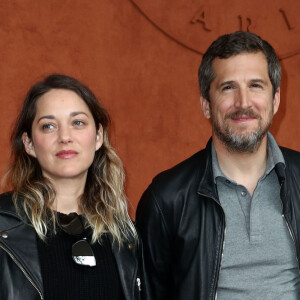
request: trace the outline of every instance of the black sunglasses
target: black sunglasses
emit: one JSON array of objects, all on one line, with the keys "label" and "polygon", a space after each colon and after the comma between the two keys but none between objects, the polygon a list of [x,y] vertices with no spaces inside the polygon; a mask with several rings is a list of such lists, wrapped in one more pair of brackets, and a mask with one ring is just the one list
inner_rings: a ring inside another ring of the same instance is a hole
[{"label": "black sunglasses", "polygon": [[[72,257],[76,264],[89,266],[91,267],[96,266],[96,261],[95,256],[91,247],[88,242],[86,237],[84,237],[72,245]],[[81,217],[76,213],[71,213],[67,215],[63,214],[57,214],[58,222],[59,227],[65,232],[70,235],[77,236],[81,236],[84,231],[84,226]]]}]

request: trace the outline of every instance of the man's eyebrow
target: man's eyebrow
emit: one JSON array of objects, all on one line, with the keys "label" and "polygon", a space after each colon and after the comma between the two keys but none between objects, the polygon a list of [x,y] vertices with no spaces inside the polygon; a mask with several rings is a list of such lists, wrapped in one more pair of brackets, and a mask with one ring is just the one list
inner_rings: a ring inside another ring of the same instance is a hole
[{"label": "man's eyebrow", "polygon": [[[46,119],[51,119],[51,120],[55,119],[55,116],[53,115],[47,115],[40,117],[37,121],[38,124],[41,120]],[[88,116],[87,113],[80,111],[76,112],[73,112],[69,115],[72,117],[74,117],[78,115],[83,114],[87,116]]]},{"label": "man's eyebrow", "polygon": [[[251,81],[249,82],[254,83],[263,83],[261,84],[266,85],[268,84],[267,80],[260,78],[254,78],[249,80]],[[233,80],[228,80],[226,81],[225,81],[221,83],[220,84],[219,86],[220,88],[227,85],[230,85],[236,82]]]},{"label": "man's eyebrow", "polygon": [[251,79],[250,82],[255,83],[261,83],[265,85],[269,84],[266,82],[268,81],[260,78],[253,78],[255,79]]},{"label": "man's eyebrow", "polygon": [[225,81],[221,83],[220,83],[219,87],[223,87],[223,86],[232,84],[236,81],[232,80],[227,80],[229,81]]}]

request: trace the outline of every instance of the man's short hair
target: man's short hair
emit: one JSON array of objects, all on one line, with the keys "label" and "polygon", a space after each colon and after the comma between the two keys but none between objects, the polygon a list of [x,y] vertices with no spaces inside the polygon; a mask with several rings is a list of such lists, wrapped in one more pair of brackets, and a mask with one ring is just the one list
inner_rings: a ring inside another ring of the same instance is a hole
[{"label": "man's short hair", "polygon": [[216,75],[215,75],[212,64],[214,59],[217,58],[225,59],[245,52],[250,53],[262,52],[265,56],[267,61],[269,77],[272,85],[273,98],[280,84],[281,76],[281,67],[279,61],[273,48],[267,41],[263,40],[258,36],[249,32],[238,31],[231,34],[223,35],[213,42],[203,56],[198,72],[198,80],[201,94],[206,100],[210,101],[210,86]]}]

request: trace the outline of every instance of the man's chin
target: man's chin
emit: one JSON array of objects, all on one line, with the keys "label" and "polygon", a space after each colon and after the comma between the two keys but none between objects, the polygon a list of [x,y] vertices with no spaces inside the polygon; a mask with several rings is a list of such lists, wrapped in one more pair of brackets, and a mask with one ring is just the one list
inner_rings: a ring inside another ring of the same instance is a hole
[{"label": "man's chin", "polygon": [[237,131],[232,132],[232,130],[229,130],[225,132],[219,131],[215,131],[215,133],[218,139],[226,146],[227,150],[231,152],[246,153],[252,153],[256,151],[259,147],[261,143],[267,132],[268,131],[262,132],[261,130],[257,130]]},{"label": "man's chin", "polygon": [[252,153],[256,151],[259,147],[260,146],[262,141],[266,134],[266,133],[262,134],[261,132],[252,132],[241,134],[232,134],[228,136],[226,141],[224,141],[228,149],[235,152],[244,153]]},{"label": "man's chin", "polygon": [[227,135],[231,137],[230,139],[234,140],[238,140],[246,142],[252,139],[253,139],[254,136],[257,136],[257,131],[248,131],[246,132],[232,132]]},{"label": "man's chin", "polygon": [[250,136],[257,133],[261,129],[257,126],[235,126],[233,127],[234,126],[227,128],[226,132],[232,134],[232,135],[241,136],[246,136],[244,137]]}]

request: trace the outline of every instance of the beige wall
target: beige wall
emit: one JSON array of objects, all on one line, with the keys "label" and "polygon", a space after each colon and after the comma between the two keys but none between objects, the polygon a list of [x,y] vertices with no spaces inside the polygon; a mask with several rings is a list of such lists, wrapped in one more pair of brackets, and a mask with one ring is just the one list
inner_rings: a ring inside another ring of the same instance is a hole
[{"label": "beige wall", "polygon": [[299,5],[297,0],[289,1],[232,1],[154,0],[150,1],[110,0],[12,0],[0,2],[0,121],[1,131],[0,166],[3,173],[9,156],[9,137],[12,125],[28,88],[49,73],[64,73],[75,77],[87,84],[95,93],[110,113],[113,121],[112,136],[113,143],[124,163],[127,173],[127,191],[134,210],[141,194],[156,173],[169,167],[186,158],[205,145],[210,135],[210,126],[208,121],[204,119],[200,110],[197,77],[197,70],[204,50],[217,36],[227,31],[242,29],[256,32],[273,44],[282,60],[283,74],[281,108],[274,121],[272,131],[280,144],[300,151],[299,126],[300,92],[299,88],[300,78],[300,36]]}]

